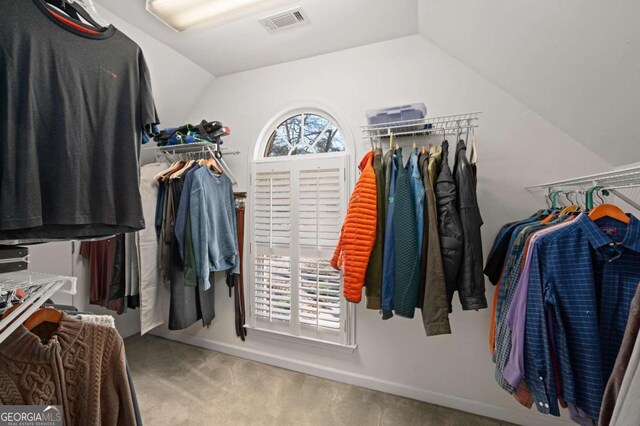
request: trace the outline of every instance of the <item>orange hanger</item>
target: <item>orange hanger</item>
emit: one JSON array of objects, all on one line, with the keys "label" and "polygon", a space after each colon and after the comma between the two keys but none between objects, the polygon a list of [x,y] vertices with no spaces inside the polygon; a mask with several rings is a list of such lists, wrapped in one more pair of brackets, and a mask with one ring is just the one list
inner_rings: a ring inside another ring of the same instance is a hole
[{"label": "orange hanger", "polygon": [[589,214],[589,218],[593,221],[597,220],[604,217],[609,217],[617,220],[623,223],[628,224],[630,223],[630,219],[623,210],[616,206],[611,204],[602,204],[592,209]]},{"label": "orange hanger", "polygon": [[421,150],[422,154],[424,154],[428,151],[427,150],[426,146],[423,145]]},{"label": "orange hanger", "polygon": [[574,205],[570,205],[562,209],[558,214],[559,217],[562,217],[566,215],[571,212],[575,212],[579,210],[578,206]]},{"label": "orange hanger", "polygon": [[540,222],[541,225],[545,225],[552,221],[552,220],[556,218],[556,215],[554,214],[550,214],[544,219]]},{"label": "orange hanger", "polygon": [[62,318],[63,313],[53,308],[45,307],[46,308],[41,308],[29,317],[24,323],[24,327],[30,330],[43,323],[46,322],[57,324],[59,324]]}]

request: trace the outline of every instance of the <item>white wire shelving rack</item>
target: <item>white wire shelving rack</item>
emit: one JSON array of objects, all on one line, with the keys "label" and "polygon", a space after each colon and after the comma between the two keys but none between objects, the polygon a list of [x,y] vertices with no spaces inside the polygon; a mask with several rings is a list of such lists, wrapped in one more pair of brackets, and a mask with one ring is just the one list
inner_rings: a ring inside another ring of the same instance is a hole
[{"label": "white wire shelving rack", "polygon": [[[212,153],[218,150],[218,144],[207,142],[196,142],[194,143],[190,143],[167,146],[160,146],[145,148],[143,149],[147,150],[165,153],[177,154],[184,153],[196,153],[200,152],[205,153]],[[220,147],[219,150],[224,155],[236,155],[240,154],[240,151],[231,149],[224,147]]]},{"label": "white wire shelving rack", "polygon": [[143,149],[156,152],[156,162],[161,158],[171,161],[175,161],[179,159],[189,159],[200,158],[209,155],[217,160],[220,164],[225,174],[227,174],[231,180],[233,185],[237,185],[237,180],[222,156],[227,155],[239,155],[241,151],[222,147],[215,143],[207,142],[197,142],[191,143],[167,146],[160,146],[145,148]]},{"label": "white wire shelving rack", "polygon": [[434,117],[427,117],[422,119],[399,121],[395,122],[361,126],[363,137],[372,140],[389,137],[393,134],[395,136],[413,136],[429,134],[459,134],[478,127],[481,112],[466,113]]},{"label": "white wire shelving rack", "polygon": [[[562,180],[554,181],[527,187],[526,189],[530,191],[541,190],[546,190],[549,195],[554,191],[575,192],[588,189],[589,187],[600,186],[609,191],[628,204],[638,210],[640,210],[640,202],[633,199],[629,196],[620,192],[622,190],[626,190],[636,188],[640,188],[640,165],[634,166],[612,171],[604,172]],[[568,187],[571,191],[567,191]]]},{"label": "white wire shelving rack", "polygon": [[4,318],[0,319],[0,343],[8,337],[35,312],[51,297],[57,292],[75,295],[77,291],[77,278],[64,276],[47,274],[29,271],[20,271],[0,274],[0,291],[4,292],[14,292],[19,289],[26,293],[20,304]]}]

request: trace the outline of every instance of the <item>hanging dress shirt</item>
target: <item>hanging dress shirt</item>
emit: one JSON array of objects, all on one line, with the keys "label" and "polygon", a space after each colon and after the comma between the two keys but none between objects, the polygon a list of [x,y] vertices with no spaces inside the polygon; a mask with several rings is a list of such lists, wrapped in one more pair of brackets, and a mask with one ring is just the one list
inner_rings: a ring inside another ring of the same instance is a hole
[{"label": "hanging dress shirt", "polygon": [[[595,222],[583,214],[570,225],[545,238],[534,247],[528,291],[525,340],[525,357],[526,379],[539,411],[559,415],[557,403],[558,399],[551,356],[552,347],[547,330],[552,334],[556,352],[564,399],[582,410],[593,419],[598,419],[606,380],[610,375],[621,344],[633,296],[640,281],[640,222],[633,216],[628,225],[606,217]],[[554,321],[548,322],[548,312]]]}]

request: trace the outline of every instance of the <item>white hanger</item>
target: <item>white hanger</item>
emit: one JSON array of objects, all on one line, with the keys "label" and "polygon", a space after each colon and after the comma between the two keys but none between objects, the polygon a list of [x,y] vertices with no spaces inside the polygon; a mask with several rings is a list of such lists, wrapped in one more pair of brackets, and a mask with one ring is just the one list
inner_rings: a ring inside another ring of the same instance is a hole
[{"label": "white hanger", "polygon": [[107,27],[111,24],[100,15],[94,5],[93,0],[62,0],[68,4],[77,3],[87,11],[95,21],[103,27]]}]

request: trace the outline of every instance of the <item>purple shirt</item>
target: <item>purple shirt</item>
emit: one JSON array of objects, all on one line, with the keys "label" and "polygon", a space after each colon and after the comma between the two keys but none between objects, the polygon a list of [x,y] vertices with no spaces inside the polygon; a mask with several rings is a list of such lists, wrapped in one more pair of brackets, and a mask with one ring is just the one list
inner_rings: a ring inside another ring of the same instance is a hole
[{"label": "purple shirt", "polygon": [[531,236],[524,266],[518,282],[512,302],[507,313],[506,319],[507,323],[511,330],[511,349],[508,361],[503,372],[503,376],[515,389],[524,376],[524,349],[527,299],[529,279],[531,268],[531,261],[534,245],[541,238],[567,226],[571,226],[572,222],[565,222],[537,232]]}]

